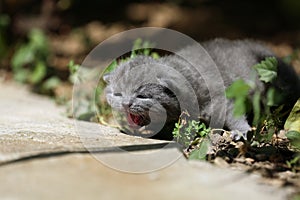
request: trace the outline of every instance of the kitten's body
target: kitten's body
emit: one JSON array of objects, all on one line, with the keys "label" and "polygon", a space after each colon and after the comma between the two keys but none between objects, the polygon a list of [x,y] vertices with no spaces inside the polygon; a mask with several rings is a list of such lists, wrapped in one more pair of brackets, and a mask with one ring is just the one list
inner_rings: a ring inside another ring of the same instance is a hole
[{"label": "kitten's body", "polygon": [[[250,128],[245,116],[240,118],[233,117],[233,103],[224,97],[224,90],[236,80],[241,78],[247,82],[255,81],[261,90],[264,90],[264,85],[258,79],[251,66],[255,65],[266,57],[275,56],[272,52],[262,45],[256,42],[246,40],[244,41],[233,41],[218,39],[201,44],[206,51],[199,51],[199,47],[195,46],[189,46],[177,52],[179,56],[176,55],[166,56],[159,59],[154,59],[150,57],[140,56],[120,64],[117,69],[105,78],[109,83],[106,90],[109,104],[119,112],[123,113],[127,117],[127,121],[134,130],[145,125],[150,129],[157,127],[155,138],[168,139],[172,139],[172,130],[181,112],[187,110],[190,114],[201,115],[196,117],[200,117],[209,123],[211,120],[220,121],[224,118],[222,125],[230,130],[237,130],[241,132],[245,135]],[[297,76],[291,67],[287,66],[279,59],[278,68],[278,79],[273,85],[285,93],[286,100],[286,104],[291,105],[299,98],[300,92],[300,82]],[[210,59],[211,58],[217,66],[216,69]],[[161,121],[163,122],[163,126],[157,125]]]}]

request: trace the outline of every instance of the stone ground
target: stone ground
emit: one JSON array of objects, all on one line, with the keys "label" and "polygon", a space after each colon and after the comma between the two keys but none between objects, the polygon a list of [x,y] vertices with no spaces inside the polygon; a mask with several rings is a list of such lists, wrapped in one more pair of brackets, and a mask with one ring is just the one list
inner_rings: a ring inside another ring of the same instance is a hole
[{"label": "stone ground", "polygon": [[220,168],[206,162],[194,161],[187,161],[174,143],[128,136],[118,132],[118,130],[92,123],[75,121],[64,116],[65,109],[57,106],[51,99],[30,93],[27,89],[14,83],[0,83],[0,199],[106,199],[210,199],[214,200],[221,199],[273,200],[286,199],[289,192],[289,190],[263,184],[261,178],[257,175],[242,172],[224,168]]}]

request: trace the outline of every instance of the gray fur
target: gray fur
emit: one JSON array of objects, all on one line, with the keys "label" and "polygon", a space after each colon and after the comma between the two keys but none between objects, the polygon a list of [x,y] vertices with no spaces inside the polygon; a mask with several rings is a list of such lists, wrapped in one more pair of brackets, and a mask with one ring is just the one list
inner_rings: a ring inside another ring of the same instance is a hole
[{"label": "gray fur", "polygon": [[[150,57],[140,56],[120,64],[111,74],[106,75],[105,79],[108,83],[106,90],[106,95],[108,102],[117,112],[124,113],[124,109],[133,114],[139,115],[144,120],[138,125],[142,126],[146,125],[152,121],[156,124],[163,120],[164,126],[154,138],[172,139],[171,131],[181,112],[186,109],[194,118],[199,117],[210,123],[211,120],[223,122],[220,125],[229,129],[229,130],[241,132],[245,137],[250,128],[245,116],[238,118],[233,117],[233,102],[224,98],[224,90],[236,80],[241,78],[247,82],[255,81],[261,91],[265,90],[264,86],[258,79],[251,66],[255,65],[266,57],[275,55],[270,50],[258,42],[247,40],[239,40],[233,41],[222,39],[216,39],[202,44],[204,50],[196,46],[189,46],[177,52],[178,55],[165,56],[159,59],[154,59]],[[287,105],[292,105],[299,98],[300,90],[300,85],[298,77],[290,66],[286,66],[279,58],[278,75],[278,79],[274,84],[275,87],[285,92]],[[151,117],[149,117],[149,109],[151,112]],[[214,62],[218,68],[214,68]],[[222,79],[215,78],[219,76]]]}]

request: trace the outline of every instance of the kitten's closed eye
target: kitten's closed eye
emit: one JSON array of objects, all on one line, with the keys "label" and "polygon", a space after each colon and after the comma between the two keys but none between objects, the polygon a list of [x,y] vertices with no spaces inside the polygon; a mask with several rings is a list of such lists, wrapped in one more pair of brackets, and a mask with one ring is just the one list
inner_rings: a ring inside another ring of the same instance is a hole
[{"label": "kitten's closed eye", "polygon": [[115,96],[121,97],[123,95],[120,93],[114,93],[114,97]]},{"label": "kitten's closed eye", "polygon": [[145,99],[152,98],[144,95],[137,95],[136,98],[143,99]]}]

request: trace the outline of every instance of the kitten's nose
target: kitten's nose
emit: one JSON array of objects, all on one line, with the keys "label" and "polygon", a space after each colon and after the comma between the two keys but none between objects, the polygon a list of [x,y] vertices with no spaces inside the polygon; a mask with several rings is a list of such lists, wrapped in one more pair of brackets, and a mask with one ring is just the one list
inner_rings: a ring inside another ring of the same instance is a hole
[{"label": "kitten's nose", "polygon": [[132,103],[132,100],[128,99],[126,99],[122,101],[122,105],[125,109],[129,109],[132,105],[133,101]]}]

